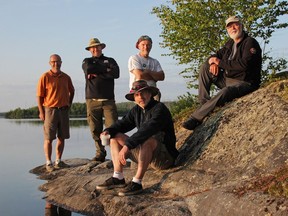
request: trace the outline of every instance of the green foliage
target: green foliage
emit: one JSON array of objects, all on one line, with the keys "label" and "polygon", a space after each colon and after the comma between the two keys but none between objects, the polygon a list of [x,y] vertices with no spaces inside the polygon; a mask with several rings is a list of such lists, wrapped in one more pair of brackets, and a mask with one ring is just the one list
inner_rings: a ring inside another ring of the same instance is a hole
[{"label": "green foliage", "polygon": [[268,56],[267,59],[267,65],[266,69],[262,70],[262,83],[265,83],[273,81],[276,76],[277,78],[277,72],[284,70],[287,68],[287,63],[288,63],[286,59],[282,58],[274,59],[273,58]]},{"label": "green foliage", "polygon": [[198,104],[197,99],[198,98],[194,95],[189,94],[191,93],[186,93],[188,94],[184,95],[178,97],[178,101],[172,103],[170,107],[170,111],[173,117],[174,119],[174,117],[187,109],[195,109]]},{"label": "green foliage", "polygon": [[[19,119],[34,118],[38,118],[39,113],[38,111],[38,107],[36,106],[31,108],[25,109],[18,108],[14,110],[8,111],[10,112],[5,113],[5,118],[14,119]],[[80,103],[76,102],[78,103],[73,103],[70,109],[70,117],[77,118],[82,118],[87,116],[86,103]],[[128,111],[130,109],[135,105],[133,102],[123,102],[117,104],[116,103],[119,116],[121,116],[125,115]]]},{"label": "green foliage", "polygon": [[[39,118],[38,117],[39,113],[38,110],[38,106],[26,109],[17,108],[6,113],[5,114],[5,118],[14,119]],[[192,95],[188,94],[188,96],[180,96],[179,98],[179,102],[162,102],[170,109],[171,109],[174,114],[181,111],[182,108],[191,107],[194,102],[194,99]],[[86,103],[73,103],[70,109],[70,117],[75,118],[82,118],[87,116],[86,105]],[[122,102],[116,104],[118,113],[119,116],[123,116],[136,104],[133,102]],[[84,126],[82,125],[87,123],[84,119],[84,124],[82,121],[79,126]]]},{"label": "green foliage", "polygon": [[265,47],[276,30],[286,28],[288,23],[279,21],[279,16],[287,15],[288,11],[288,1],[264,0],[216,0],[212,1],[202,0],[172,0],[167,2],[168,5],[163,5],[153,8],[152,12],[161,20],[162,30],[161,36],[164,40],[160,45],[164,48],[168,48],[171,52],[165,55],[170,55],[181,64],[188,66],[180,73],[185,78],[189,79],[187,88],[198,88],[195,82],[198,76],[198,71],[199,65],[218,49],[221,48],[228,38],[225,28],[225,20],[232,15],[238,15],[242,18],[245,28],[251,36],[257,38],[261,45],[264,53],[267,57],[263,60],[270,62],[264,70],[267,76],[272,64],[273,69],[279,69],[274,65],[280,62],[271,59],[265,51]]},{"label": "green foliage", "polygon": [[70,112],[70,117],[86,117],[87,115],[86,104],[84,103],[80,103],[76,102],[78,103],[74,103],[71,105]]},{"label": "green foliage", "polygon": [[36,106],[37,107],[33,107],[28,109],[24,109],[18,108],[14,110],[12,110],[8,112],[5,114],[5,118],[15,119],[28,118],[37,118],[38,116],[38,107]]},{"label": "green foliage", "polygon": [[134,105],[135,107],[135,103],[133,102],[120,102],[122,103],[117,103],[117,107],[118,115],[120,116],[124,116]]}]

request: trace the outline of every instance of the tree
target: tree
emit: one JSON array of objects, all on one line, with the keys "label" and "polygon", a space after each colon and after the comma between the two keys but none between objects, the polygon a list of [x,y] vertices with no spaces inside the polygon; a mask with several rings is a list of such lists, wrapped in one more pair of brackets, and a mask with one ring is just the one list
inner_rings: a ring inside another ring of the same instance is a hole
[{"label": "tree", "polygon": [[[187,88],[198,88],[194,83],[198,76],[198,71],[199,65],[213,53],[224,45],[228,38],[225,28],[225,20],[232,15],[236,15],[241,17],[245,28],[251,36],[257,39],[263,51],[263,66],[268,65],[276,70],[285,69],[287,61],[282,59],[278,60],[274,60],[265,49],[272,35],[276,30],[288,27],[288,22],[281,23],[278,18],[288,14],[288,1],[264,0],[173,0],[169,1],[170,5],[163,5],[152,8],[152,14],[155,14],[160,19],[162,26],[162,32],[160,36],[164,39],[160,45],[164,48],[167,48],[172,52],[166,55],[172,56],[180,64],[188,65],[180,74],[191,80],[188,84]],[[265,78],[269,72],[269,68],[263,68],[262,74]],[[280,63],[285,65],[275,66],[275,63]]]}]

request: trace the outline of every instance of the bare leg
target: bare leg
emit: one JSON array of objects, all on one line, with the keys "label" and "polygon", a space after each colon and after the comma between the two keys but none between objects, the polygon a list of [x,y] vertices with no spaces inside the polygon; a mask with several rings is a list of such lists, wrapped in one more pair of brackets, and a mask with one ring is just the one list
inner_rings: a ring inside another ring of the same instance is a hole
[{"label": "bare leg", "polygon": [[56,159],[61,159],[62,157],[62,156],[64,149],[65,144],[65,140],[61,138],[58,138],[56,146]]},{"label": "bare leg", "polygon": [[47,161],[51,161],[52,149],[52,140],[44,140],[44,152],[46,160]]},{"label": "bare leg", "polygon": [[[152,159],[153,153],[157,146],[157,140],[153,138],[150,138],[140,146],[140,149],[138,158],[138,162],[137,171],[135,177],[135,178],[140,179],[142,179]],[[119,158],[119,153],[122,148],[123,145],[125,145],[125,141],[128,137],[128,136],[124,134],[118,133],[114,138],[110,140],[111,155],[113,163],[114,169],[114,171],[123,172],[123,165],[120,163]]]},{"label": "bare leg", "polygon": [[128,137],[128,136],[124,134],[118,133],[115,137],[110,140],[110,146],[111,154],[114,170],[115,171],[119,172],[123,172],[123,165],[120,163],[119,158],[119,153],[121,150],[123,145],[125,145],[125,141]]},{"label": "bare leg", "polygon": [[135,177],[135,178],[139,179],[143,179],[144,175],[147,170],[150,163],[152,159],[153,153],[157,146],[157,142],[156,139],[152,138],[150,138],[140,146],[140,149],[138,159],[138,164],[137,171]]}]

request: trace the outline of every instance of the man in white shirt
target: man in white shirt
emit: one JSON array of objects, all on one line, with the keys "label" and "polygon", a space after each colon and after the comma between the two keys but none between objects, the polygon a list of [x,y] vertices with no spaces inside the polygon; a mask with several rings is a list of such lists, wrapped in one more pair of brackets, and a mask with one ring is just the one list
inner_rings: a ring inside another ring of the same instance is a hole
[{"label": "man in white shirt", "polygon": [[[145,35],[143,35],[137,40],[136,44],[136,48],[139,49],[139,53],[130,57],[128,63],[128,67],[130,74],[130,79],[129,86],[130,90],[132,88],[132,84],[134,81],[141,80],[145,80],[149,86],[157,87],[156,82],[164,80],[165,76],[164,72],[158,60],[153,58],[149,56],[149,54],[152,48],[152,40],[149,36]],[[160,91],[159,92],[155,97],[156,100],[160,101],[161,94]]]}]

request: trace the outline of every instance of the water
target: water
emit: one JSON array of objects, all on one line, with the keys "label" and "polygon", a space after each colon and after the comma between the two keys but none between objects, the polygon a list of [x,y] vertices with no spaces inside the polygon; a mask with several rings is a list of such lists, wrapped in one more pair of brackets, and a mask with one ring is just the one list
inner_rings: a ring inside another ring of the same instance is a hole
[{"label": "water", "polygon": [[[44,215],[45,201],[41,198],[44,196],[44,192],[39,191],[37,187],[46,182],[36,178],[36,175],[29,173],[29,170],[45,163],[45,160],[43,148],[43,139],[42,122],[38,120],[11,120],[0,118],[0,198],[0,216],[27,216]],[[77,120],[75,119],[71,121],[70,133],[71,138],[67,140],[66,139],[64,153],[61,159],[76,158],[92,158],[95,154],[95,146],[85,119]],[[53,148],[52,159],[55,160],[55,140],[53,143]],[[108,157],[110,158],[109,148],[107,148]],[[73,216],[79,215],[81,214],[72,213]]]}]

